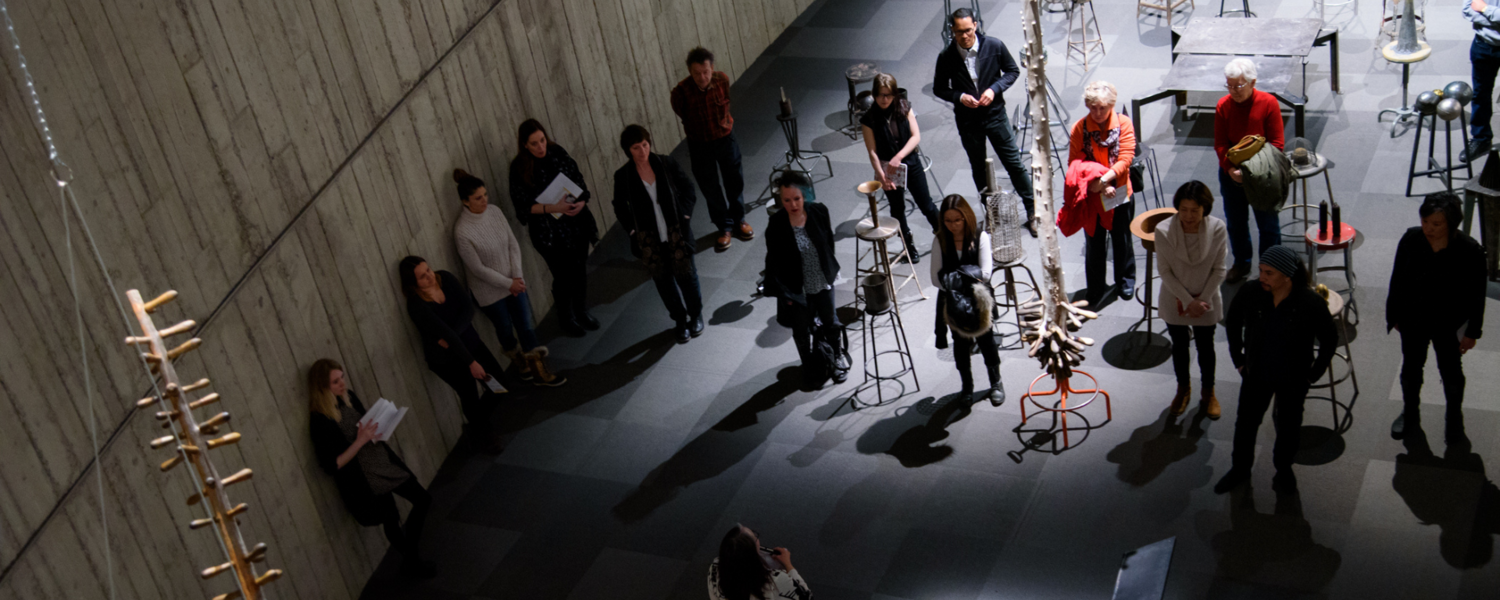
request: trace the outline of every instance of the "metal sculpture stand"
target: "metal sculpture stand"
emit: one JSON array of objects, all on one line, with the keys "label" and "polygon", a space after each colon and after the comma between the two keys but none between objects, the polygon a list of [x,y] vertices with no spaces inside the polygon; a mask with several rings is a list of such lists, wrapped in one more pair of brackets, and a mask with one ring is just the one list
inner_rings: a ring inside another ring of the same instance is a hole
[{"label": "metal sculpture stand", "polygon": [[1397,124],[1416,117],[1420,128],[1421,119],[1419,111],[1411,106],[1408,101],[1410,70],[1411,64],[1425,60],[1431,55],[1432,49],[1428,43],[1419,39],[1417,31],[1417,19],[1414,15],[1414,0],[1407,0],[1401,19],[1399,33],[1393,31],[1391,35],[1396,39],[1382,48],[1381,53],[1385,60],[1402,65],[1402,107],[1398,109],[1384,109],[1377,114],[1377,123],[1388,113],[1395,115],[1391,135],[1395,138]]},{"label": "metal sculpture stand", "polygon": [[[852,392],[848,401],[853,409],[885,405],[887,401],[884,395],[884,382],[893,381],[901,384],[902,393],[892,397],[891,401],[906,395],[905,383],[900,380],[910,374],[913,384],[913,393],[921,390],[901,315],[894,300],[884,310],[872,311],[870,307],[862,304],[858,306],[863,314],[861,321],[861,340],[864,377],[864,382]],[[884,356],[897,356],[899,367],[894,371],[881,372],[880,358]],[[880,329],[891,329],[894,348],[879,349]],[[860,401],[860,394],[873,387],[877,396],[876,401],[872,403]],[[877,319],[882,316],[886,317],[886,324],[877,323]]]},{"label": "metal sculpture stand", "polygon": [[784,172],[794,172],[802,174],[811,182],[812,174],[803,161],[814,161],[818,159],[824,160],[829,174],[829,179],[833,177],[831,159],[820,151],[801,149],[798,127],[797,115],[795,111],[787,115],[778,115],[777,119],[780,123],[789,148],[786,152],[782,163],[773,168],[769,177],[769,185],[773,185],[778,175]]},{"label": "metal sculpture stand", "polygon": [[160,406],[164,409],[155,413],[163,429],[171,429],[173,433],[152,440],[150,446],[154,449],[175,445],[175,454],[158,466],[163,473],[185,463],[189,465],[197,488],[185,501],[190,506],[204,504],[210,516],[190,521],[189,529],[213,526],[226,553],[227,562],[201,569],[201,578],[208,579],[231,570],[235,573],[238,589],[216,596],[215,600],[239,598],[254,600],[261,598],[261,587],[279,578],[283,572],[275,568],[257,575],[254,564],[266,560],[267,546],[263,542],[247,550],[236,518],[248,510],[248,504],[232,505],[226,492],[229,486],[250,480],[252,469],[244,468],[226,477],[221,477],[209,455],[209,451],[241,442],[241,433],[235,432],[209,439],[231,420],[228,411],[199,422],[192,411],[219,402],[219,393],[210,393],[194,398],[192,393],[211,384],[207,378],[183,385],[176,371],[174,361],[201,346],[202,340],[195,337],[169,350],[163,338],[190,332],[198,325],[190,319],[159,331],[150,315],[177,298],[177,291],[169,291],[146,303],[136,289],[126,293],[141,330],[141,335],[125,338],[126,345],[143,347],[139,355],[149,365],[152,377],[160,379],[161,396],[153,395],[135,402],[138,408]]},{"label": "metal sculpture stand", "polygon": [[[922,300],[927,298],[921,286],[917,270],[910,257],[914,250],[907,247],[904,238],[899,235],[899,224],[894,217],[880,217],[876,193],[882,189],[879,181],[868,181],[857,186],[856,190],[868,198],[871,217],[860,221],[856,225],[856,239],[870,244],[868,249],[856,249],[856,273],[855,292],[856,304],[862,304],[864,295],[859,281],[868,275],[885,275],[891,299],[899,313],[897,295],[907,284],[915,283]],[[902,277],[899,285],[894,284],[894,277],[891,267],[893,263],[899,263],[904,261],[911,270],[910,274]],[[888,240],[894,237],[901,242],[901,251],[893,258],[889,255]]]},{"label": "metal sculpture stand", "polygon": [[1146,272],[1141,285],[1136,288],[1134,298],[1142,307],[1142,316],[1123,333],[1110,340],[1106,345],[1105,359],[1118,368],[1133,370],[1147,369],[1161,364],[1170,358],[1171,341],[1154,330],[1154,321],[1159,320],[1158,307],[1154,306],[1154,281],[1159,278],[1154,267],[1154,237],[1157,224],[1176,213],[1174,208],[1158,208],[1139,214],[1130,223],[1130,233],[1139,240],[1146,256]]},{"label": "metal sculpture stand", "polygon": [[[1328,171],[1333,167],[1333,163],[1324,155],[1309,151],[1309,164],[1299,165],[1293,162],[1293,169],[1296,178],[1289,187],[1291,193],[1287,204],[1282,207],[1279,212],[1288,212],[1292,215],[1288,223],[1282,226],[1283,230],[1288,226],[1296,228],[1294,235],[1302,233],[1313,223],[1312,212],[1318,206],[1310,201],[1308,179],[1323,174],[1330,204],[1335,200]],[[1300,196],[1297,189],[1300,181],[1301,189]]]},{"label": "metal sculpture stand", "polygon": [[[1414,180],[1419,177],[1437,178],[1442,181],[1446,190],[1453,191],[1453,173],[1457,171],[1467,171],[1466,179],[1471,179],[1473,175],[1472,162],[1455,164],[1452,143],[1452,121],[1443,121],[1445,132],[1445,161],[1439,162],[1435,156],[1435,142],[1437,114],[1419,114],[1417,124],[1405,193],[1408,197],[1413,195],[1411,190]],[[1428,124],[1428,150],[1425,168],[1418,169],[1418,157],[1424,123]],[[1467,147],[1470,141],[1467,120],[1467,111],[1460,111],[1459,116],[1462,147]]]},{"label": "metal sculpture stand", "polygon": [[[1020,404],[1023,426],[1029,418],[1026,408],[1028,402],[1041,411],[1051,413],[1055,419],[1060,419],[1065,449],[1071,447],[1067,420],[1070,413],[1076,413],[1089,405],[1102,394],[1106,404],[1107,419],[1098,425],[1090,425],[1087,429],[1094,429],[1112,421],[1112,407],[1108,393],[1098,387],[1097,379],[1084,371],[1073,369],[1070,374],[1086,377],[1093,383],[1094,387],[1089,389],[1074,389],[1071,385],[1071,377],[1067,373],[1056,375],[1054,389],[1042,392],[1035,391],[1037,383],[1050,375],[1045,373],[1035,378],[1028,387],[1028,391]],[[1052,406],[1048,406],[1039,401],[1039,397],[1058,395],[1058,400]],[[1069,406],[1069,396],[1076,396],[1088,394],[1087,399]]]},{"label": "metal sculpture stand", "polygon": [[[1102,55],[1107,55],[1107,50],[1103,41],[1096,14],[1092,0],[1073,0],[1068,10],[1069,23],[1066,60],[1071,58],[1074,52],[1078,52],[1082,57],[1084,70],[1089,70],[1089,59],[1094,50],[1098,50]],[[1075,15],[1078,22],[1077,29],[1080,39],[1075,41],[1073,37]],[[1089,34],[1090,24],[1093,29],[1093,38]]]},{"label": "metal sculpture stand", "polygon": [[873,62],[862,62],[848,67],[845,72],[846,80],[848,86],[849,98],[847,106],[848,124],[839,131],[853,139],[859,139],[862,134],[862,127],[859,121],[862,117],[874,104],[873,94],[871,90],[858,91],[858,84],[872,81],[879,73],[877,64]]}]

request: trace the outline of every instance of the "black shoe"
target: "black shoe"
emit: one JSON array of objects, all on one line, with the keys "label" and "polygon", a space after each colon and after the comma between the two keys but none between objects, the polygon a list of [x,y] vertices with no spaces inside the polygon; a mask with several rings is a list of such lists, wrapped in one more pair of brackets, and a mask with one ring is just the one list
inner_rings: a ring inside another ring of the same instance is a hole
[{"label": "black shoe", "polygon": [[1272,483],[1272,487],[1273,491],[1279,494],[1294,494],[1298,492],[1296,479],[1293,473],[1289,470],[1283,472],[1279,472],[1273,476]]},{"label": "black shoe", "polygon": [[1250,479],[1250,473],[1247,471],[1239,471],[1231,468],[1220,480],[1213,488],[1214,493],[1222,495],[1233,490]]},{"label": "black shoe", "polygon": [[574,320],[565,318],[559,317],[558,321],[559,327],[564,334],[573,337],[583,337],[586,333],[582,327]]},{"label": "black shoe", "polygon": [[584,329],[591,331],[597,331],[600,327],[600,322],[586,311],[580,310],[577,314],[577,323]]},{"label": "black shoe", "polygon": [[1478,159],[1482,155],[1490,151],[1492,143],[1488,140],[1471,140],[1467,147],[1460,153],[1460,161],[1463,163],[1468,163]]},{"label": "black shoe", "polygon": [[686,344],[691,338],[691,327],[685,322],[678,322],[674,327],[673,331],[676,342],[680,344]]},{"label": "black shoe", "polygon": [[1035,220],[1034,216],[1028,216],[1027,221],[1025,227],[1030,234],[1031,237],[1035,238],[1039,237],[1036,229]]},{"label": "black shoe", "polygon": [[832,381],[836,384],[841,384],[847,381],[848,375],[848,370],[835,368],[832,373],[831,376]]},{"label": "black shoe", "polygon": [[691,337],[695,338],[700,336],[703,332],[705,328],[705,324],[700,314],[690,318],[689,319],[688,324]]},{"label": "black shoe", "polygon": [[406,576],[417,579],[431,579],[436,576],[437,570],[434,562],[429,560],[415,559],[408,559],[404,558],[401,564],[401,573]]},{"label": "black shoe", "polygon": [[1250,270],[1249,265],[1247,264],[1238,264],[1229,269],[1226,275],[1226,281],[1229,283],[1238,283],[1244,281]]},{"label": "black shoe", "polygon": [[987,398],[994,407],[999,407],[1006,401],[1006,394],[1001,384],[994,384],[987,394]]},{"label": "black shoe", "polygon": [[1392,423],[1390,431],[1392,439],[1397,440],[1401,440],[1406,436],[1407,430],[1420,430],[1421,427],[1419,418],[1412,418],[1408,424],[1407,414],[1403,411]]}]

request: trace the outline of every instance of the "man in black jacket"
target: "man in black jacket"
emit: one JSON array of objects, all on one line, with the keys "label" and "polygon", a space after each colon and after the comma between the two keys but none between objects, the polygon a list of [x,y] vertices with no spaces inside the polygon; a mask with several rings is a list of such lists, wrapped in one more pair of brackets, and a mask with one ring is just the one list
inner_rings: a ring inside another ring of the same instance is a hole
[{"label": "man in black jacket", "polygon": [[1002,93],[1014,84],[1020,75],[1020,69],[1003,43],[978,31],[972,11],[962,7],[951,15],[950,22],[953,41],[940,53],[935,67],[934,94],[954,105],[955,119],[963,146],[969,159],[976,188],[984,190],[986,177],[986,137],[993,146],[1017,193],[1022,199],[1028,217],[1027,228],[1035,236],[1033,192],[1030,171],[1023,163],[1010,125],[1007,120]]},{"label": "man in black jacket", "polygon": [[1458,229],[1462,217],[1459,198],[1449,191],[1427,195],[1419,209],[1422,225],[1408,229],[1398,244],[1386,305],[1387,328],[1400,332],[1403,357],[1400,379],[1405,410],[1392,425],[1392,438],[1401,439],[1411,432],[1420,432],[1420,394],[1429,343],[1436,354],[1447,406],[1445,439],[1450,449],[1467,453],[1469,441],[1464,431],[1461,409],[1465,384],[1460,356],[1474,347],[1481,335],[1487,288],[1485,253],[1479,243]]},{"label": "man in black jacket", "polygon": [[1296,481],[1291,468],[1298,448],[1304,403],[1310,384],[1327,372],[1339,338],[1326,300],[1309,287],[1307,270],[1291,249],[1279,245],[1268,248],[1260,257],[1258,285],[1248,282],[1234,297],[1225,320],[1231,360],[1243,377],[1234,434],[1231,469],[1215,486],[1214,493],[1225,494],[1251,478],[1257,433],[1265,413],[1275,399],[1274,423],[1276,438],[1271,459],[1277,471],[1273,479],[1273,491],[1295,493]]}]

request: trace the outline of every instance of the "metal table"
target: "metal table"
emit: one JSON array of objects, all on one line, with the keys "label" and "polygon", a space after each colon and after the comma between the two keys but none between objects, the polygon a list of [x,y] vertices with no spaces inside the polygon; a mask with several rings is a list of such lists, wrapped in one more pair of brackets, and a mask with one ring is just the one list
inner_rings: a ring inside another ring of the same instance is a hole
[{"label": "metal table", "polygon": [[[1199,54],[1187,54],[1176,60],[1157,92],[1133,98],[1131,102],[1132,114],[1138,123],[1144,122],[1141,111],[1143,105],[1174,96],[1178,108],[1186,106],[1186,92],[1226,92],[1223,68],[1226,61],[1222,56]],[[1293,111],[1295,136],[1302,137],[1304,130],[1306,97],[1290,92],[1291,77],[1301,64],[1300,59],[1292,57],[1259,57],[1258,62],[1258,77],[1256,89],[1270,94]]]},{"label": "metal table", "polygon": [[[1318,19],[1265,18],[1261,19],[1227,18],[1212,18],[1193,21],[1182,34],[1172,33],[1172,48],[1174,63],[1180,55],[1200,55],[1262,57],[1296,57],[1303,65],[1315,46],[1330,45],[1331,88],[1334,93],[1339,93],[1338,30],[1324,31],[1322,22]],[[1302,90],[1305,97],[1305,75]]]}]

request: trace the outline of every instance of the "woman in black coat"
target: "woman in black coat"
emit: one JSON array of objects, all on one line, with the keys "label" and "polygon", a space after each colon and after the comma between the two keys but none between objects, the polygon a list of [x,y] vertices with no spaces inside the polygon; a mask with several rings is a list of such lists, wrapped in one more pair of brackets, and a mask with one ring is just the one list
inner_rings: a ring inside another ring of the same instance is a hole
[{"label": "woman in black coat", "polygon": [[482,448],[493,449],[493,440],[481,440],[489,436],[489,417],[494,402],[483,397],[480,386],[503,393],[505,386],[498,381],[504,371],[472,326],[475,307],[470,291],[452,273],[445,271],[434,272],[423,258],[409,255],[401,261],[399,269],[408,315],[419,331],[428,368],[456,391],[471,431],[470,441]]},{"label": "woman in black coat", "polygon": [[701,334],[704,328],[700,287],[694,260],[695,241],[688,223],[697,198],[691,182],[673,157],[653,153],[650,132],[640,125],[630,125],[621,133],[620,146],[632,159],[614,173],[615,194],[613,204],[617,219],[630,238],[632,253],[644,262],[671,317],[677,323],[674,332],[679,344]]},{"label": "woman in black coat", "polygon": [[[403,555],[402,570],[410,575],[425,578],[435,575],[435,564],[419,558],[417,545],[432,498],[393,450],[384,441],[376,441],[377,429],[375,423],[359,424],[366,409],[352,391],[348,389],[342,365],[334,360],[325,358],[315,362],[309,371],[310,409],[310,432],[318,465],[325,472],[334,477],[345,506],[360,524],[365,526],[382,525],[389,542]],[[400,495],[412,504],[405,531],[401,528],[400,517],[393,495]]]},{"label": "woman in black coat", "polygon": [[[771,217],[765,235],[767,250],[766,256],[764,294],[778,299],[778,321],[782,320],[780,315],[790,313],[794,340],[806,374],[813,359],[812,335],[815,317],[822,325],[821,331],[830,333],[842,327],[836,318],[833,285],[839,271],[839,265],[834,255],[834,240],[828,208],[821,204],[805,202],[806,191],[810,185],[800,174],[787,173],[777,181],[781,210]],[[835,383],[842,383],[847,374],[840,369],[832,369]],[[821,385],[822,381],[809,376],[803,382],[812,388]]]},{"label": "woman in black coat", "polygon": [[[577,164],[562,147],[552,142],[543,126],[536,119],[528,119],[520,125],[518,136],[518,153],[511,163],[509,176],[510,192],[517,216],[530,230],[532,243],[542,256],[553,276],[552,294],[560,328],[569,335],[579,336],[599,328],[599,322],[586,311],[587,262],[590,246],[598,242],[598,226],[587,204],[591,195]],[[583,191],[579,195],[554,204],[537,203],[538,198],[559,175],[566,176]]]}]

